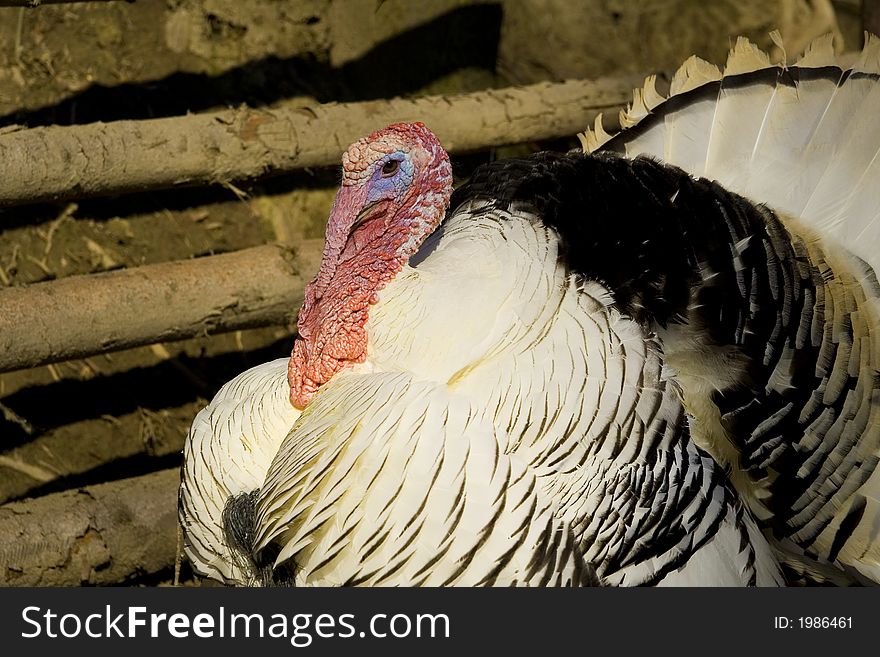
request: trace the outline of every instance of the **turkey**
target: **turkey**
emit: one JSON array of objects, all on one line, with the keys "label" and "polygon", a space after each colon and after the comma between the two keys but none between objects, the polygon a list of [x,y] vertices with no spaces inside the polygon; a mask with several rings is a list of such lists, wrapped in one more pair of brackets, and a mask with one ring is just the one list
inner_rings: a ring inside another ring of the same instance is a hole
[{"label": "turkey", "polygon": [[453,193],[450,161],[434,135],[421,124],[395,124],[356,143],[344,154],[342,184],[331,209],[320,271],[307,288],[291,357],[253,368],[226,384],[195,420],[185,446],[179,510],[187,555],[197,573],[231,585],[783,585],[785,573],[834,581],[840,568],[878,579],[878,377],[876,260],[880,131],[871,121],[880,109],[880,42],[870,38],[857,64],[846,72],[837,66],[828,39],[818,42],[792,67],[775,67],[747,41],[737,42],[723,74],[699,59],[688,60],[674,77],[669,100],[657,95],[650,80],[621,119],[627,129],[612,138],[599,128],[582,136],[587,153],[547,154],[486,164]]}]

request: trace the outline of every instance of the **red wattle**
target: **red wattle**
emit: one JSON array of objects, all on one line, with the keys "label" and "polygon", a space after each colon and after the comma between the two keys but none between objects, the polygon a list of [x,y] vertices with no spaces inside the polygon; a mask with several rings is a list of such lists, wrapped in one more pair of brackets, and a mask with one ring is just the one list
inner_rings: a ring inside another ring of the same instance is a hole
[{"label": "red wattle", "polygon": [[[334,202],[328,222],[321,267],[315,279],[306,287],[304,302],[298,318],[298,331],[288,368],[291,401],[296,408],[304,409],[318,389],[348,364],[363,362],[367,355],[367,324],[369,307],[379,301],[378,292],[392,280],[426,237],[436,228],[443,216],[451,194],[452,178],[448,157],[432,134],[420,124],[402,124],[387,128],[353,145],[343,158],[343,183]],[[402,151],[409,153],[417,173],[401,198],[385,198],[367,206],[371,166],[385,155]]]}]

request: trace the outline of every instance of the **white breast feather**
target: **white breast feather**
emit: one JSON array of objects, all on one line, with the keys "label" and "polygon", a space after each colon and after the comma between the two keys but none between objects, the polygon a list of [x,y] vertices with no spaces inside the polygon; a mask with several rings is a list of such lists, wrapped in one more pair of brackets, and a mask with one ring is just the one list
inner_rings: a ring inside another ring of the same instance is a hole
[{"label": "white breast feather", "polygon": [[[370,313],[368,362],[344,370],[324,386],[298,420],[273,461],[260,495],[258,546],[282,545],[277,561],[294,560],[299,584],[335,585],[340,584],[580,584],[591,581],[581,549],[587,532],[598,530],[623,536],[610,496],[602,497],[597,477],[624,453],[637,465],[652,461],[648,453],[626,452],[630,433],[658,417],[674,421],[679,402],[671,386],[662,397],[649,382],[662,374],[658,351],[635,324],[610,309],[607,291],[597,284],[582,285],[558,263],[556,234],[527,216],[487,212],[452,217],[427,245],[430,255],[389,284]],[[704,584],[741,584],[719,570],[718,576],[695,578]],[[741,535],[727,550],[739,555]],[[597,565],[608,555],[594,554]],[[777,583],[772,574],[761,583]]]},{"label": "white breast feather", "polygon": [[197,573],[233,584],[252,584],[252,574],[232,553],[226,543],[222,525],[222,512],[229,497],[260,488],[272,458],[300,413],[289,403],[289,386],[287,382],[287,358],[271,361],[246,371],[223,386],[209,405],[197,415],[184,446],[184,465],[180,498],[181,518],[186,537],[185,552]]}]

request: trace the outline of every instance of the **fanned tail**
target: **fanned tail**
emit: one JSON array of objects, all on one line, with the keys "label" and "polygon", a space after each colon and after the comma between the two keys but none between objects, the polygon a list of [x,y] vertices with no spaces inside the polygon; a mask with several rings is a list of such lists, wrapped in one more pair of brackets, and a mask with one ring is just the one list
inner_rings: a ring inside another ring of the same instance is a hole
[{"label": "fanned tail", "polygon": [[815,40],[793,65],[772,65],[767,55],[744,38],[737,39],[722,74],[714,65],[692,56],[674,75],[668,99],[655,92],[653,77],[634,93],[633,103],[621,115],[622,133],[612,136],[597,128],[580,135],[585,151],[614,150],[631,157],[644,153],[680,167],[694,175],[713,179],[733,191],[795,218],[824,237],[834,240],[880,270],[880,249],[874,247],[880,238],[880,107],[880,38],[867,34],[864,50],[851,68],[843,67],[834,53],[830,34]]},{"label": "fanned tail", "polygon": [[[816,284],[822,299],[793,299],[804,306],[796,311],[779,300],[778,316],[789,322],[793,312],[801,312],[801,326],[795,341],[779,338],[778,351],[789,356],[821,347],[815,366],[816,389],[797,420],[804,434],[786,449],[805,463],[799,471],[772,474],[805,489],[796,503],[803,518],[795,520],[811,529],[792,534],[808,557],[815,556],[880,583],[880,353],[880,160],[880,38],[867,34],[863,50],[851,66],[843,66],[833,51],[831,34],[815,40],[795,63],[778,65],[745,39],[737,40],[723,71],[694,57],[684,63],[673,78],[668,99],[656,94],[653,78],[634,94],[633,104],[621,115],[622,132],[612,136],[601,130],[601,116],[581,138],[585,151],[611,150],[631,158],[645,154],[681,168],[694,176],[711,179],[754,202],[770,207],[816,258],[822,273]],[[760,401],[768,408],[777,409],[774,389],[792,384],[790,367],[775,370]],[[835,581],[816,564],[795,559],[792,568],[806,579]],[[820,409],[837,424],[827,432],[814,417]],[[824,502],[822,521],[811,522]],[[806,368],[799,376],[806,382],[811,374]],[[767,495],[756,482],[756,495]],[[773,40],[782,48],[778,33]]]}]

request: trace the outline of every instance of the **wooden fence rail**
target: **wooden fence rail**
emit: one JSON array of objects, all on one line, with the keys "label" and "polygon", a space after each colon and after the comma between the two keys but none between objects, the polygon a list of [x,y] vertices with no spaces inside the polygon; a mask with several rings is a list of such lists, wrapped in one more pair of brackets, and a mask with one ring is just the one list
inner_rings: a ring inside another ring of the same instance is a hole
[{"label": "wooden fence rail", "polygon": [[211,113],[148,120],[4,130],[0,135],[0,207],[30,203],[190,185],[221,183],[309,167],[339,164],[341,154],[351,142],[396,121],[422,121],[434,130],[446,148],[453,152],[466,152],[500,145],[571,136],[587,128],[598,112],[618,109],[632,98],[632,88],[642,85],[642,74],[598,79],[536,84],[524,87],[483,91],[451,97],[439,96],[306,106],[290,103],[263,110],[244,108]]},{"label": "wooden fence rail", "polygon": [[302,300],[303,288],[318,269],[321,252],[321,240],[307,240],[295,249],[279,245],[260,246],[231,253],[182,261],[149,265],[99,274],[76,276],[25,286],[0,289],[0,371],[19,369],[131,347],[247,328],[280,324],[294,319]]},{"label": "wooden fence rail", "polygon": [[53,494],[0,506],[0,523],[4,528],[0,536],[0,586],[60,586],[116,584],[138,576],[158,573],[174,564],[177,541],[177,492],[180,468],[171,468],[146,475]]},{"label": "wooden fence rail", "polygon": [[[51,4],[69,4],[78,2],[93,1],[100,1],[104,2],[117,0],[0,0],[0,7],[11,7],[34,8],[44,5]],[[129,2],[133,2],[135,0],[126,0]]]}]

